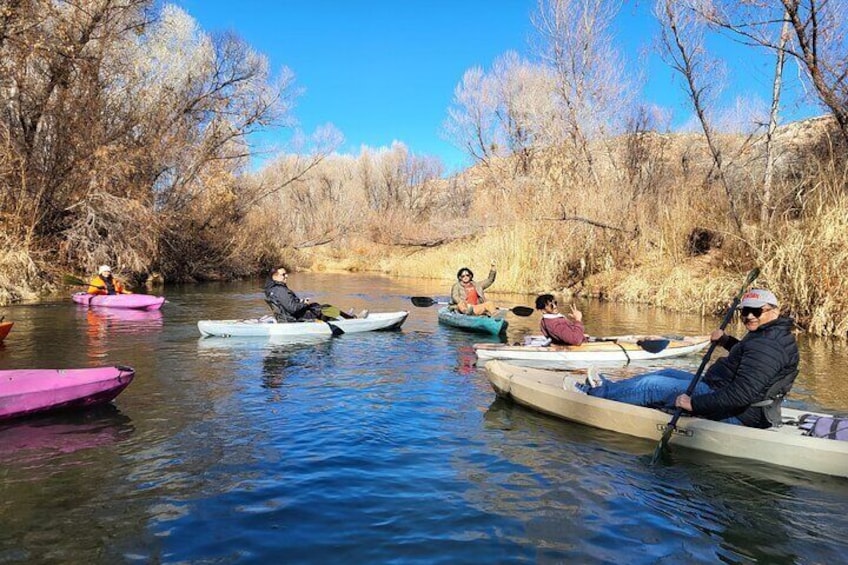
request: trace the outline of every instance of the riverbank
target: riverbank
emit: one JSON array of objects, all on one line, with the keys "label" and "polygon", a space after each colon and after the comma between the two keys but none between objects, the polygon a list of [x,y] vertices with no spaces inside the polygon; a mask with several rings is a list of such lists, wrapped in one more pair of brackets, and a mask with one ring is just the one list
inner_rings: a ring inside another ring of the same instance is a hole
[{"label": "riverbank", "polygon": [[[490,290],[494,293],[508,293],[534,295],[549,292],[561,295],[637,304],[646,304],[675,311],[713,315],[723,311],[744,280],[747,273],[723,267],[721,252],[691,258],[681,262],[671,262],[658,257],[655,261],[626,270],[613,268],[573,279],[565,279],[555,260],[556,251],[546,250],[536,255],[516,253],[516,232],[489,235],[473,245],[474,252],[464,251],[468,244],[454,243],[438,248],[414,250],[400,250],[386,246],[359,244],[356,256],[343,249],[330,247],[314,249],[303,258],[310,261],[302,269],[311,272],[375,272],[398,276],[436,279],[444,282],[446,290],[455,280],[456,272],[462,267],[470,267],[478,279],[485,278],[492,260],[497,265],[497,278]],[[768,287],[768,279],[762,276],[757,283]]]}]

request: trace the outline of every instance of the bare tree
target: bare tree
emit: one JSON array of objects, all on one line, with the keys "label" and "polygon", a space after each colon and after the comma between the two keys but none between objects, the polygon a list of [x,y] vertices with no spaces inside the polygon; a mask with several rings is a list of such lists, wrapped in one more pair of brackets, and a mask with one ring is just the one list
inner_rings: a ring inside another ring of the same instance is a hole
[{"label": "bare tree", "polygon": [[737,209],[736,196],[725,171],[723,155],[710,120],[707,115],[710,92],[708,78],[712,72],[711,68],[714,64],[707,58],[703,43],[702,30],[695,11],[688,8],[683,0],[659,0],[655,9],[655,13],[661,24],[661,38],[664,56],[668,64],[681,75],[698,121],[702,129],[713,161],[717,175],[727,197],[731,218],[738,232],[742,234],[742,222]]},{"label": "bare tree", "polygon": [[763,176],[763,192],[760,219],[762,226],[767,230],[770,226],[773,209],[772,199],[775,154],[774,137],[777,126],[780,106],[780,97],[782,86],[782,79],[785,60],[785,54],[786,46],[789,40],[790,27],[788,17],[782,27],[778,43],[772,94],[772,101],[770,111],[765,143],[766,159],[765,170]]},{"label": "bare tree", "polygon": [[[812,85],[820,102],[829,110],[836,120],[843,138],[848,142],[848,59],[845,55],[848,49],[848,3],[829,0],[762,0],[755,2],[738,2],[730,0],[703,0],[695,6],[712,24],[730,30],[744,41],[752,45],[766,47],[777,53],[784,53],[797,61]],[[786,23],[789,27],[789,36],[774,33],[774,26]]]},{"label": "bare tree", "polygon": [[481,67],[475,67],[465,72],[459,85],[455,88],[453,101],[448,110],[448,117],[443,126],[445,138],[463,150],[476,161],[485,164],[490,164],[492,158],[498,154],[499,138],[496,117],[496,110],[499,101],[491,79],[486,75]]},{"label": "bare tree", "polygon": [[591,143],[608,135],[607,124],[617,122],[611,117],[623,109],[627,113],[627,88],[623,73],[624,66],[612,40],[610,26],[621,6],[620,0],[540,0],[537,13],[532,20],[539,35],[541,60],[551,68],[554,75],[554,91],[558,105],[563,134],[573,150],[582,157],[587,172],[597,186],[600,182]]}]

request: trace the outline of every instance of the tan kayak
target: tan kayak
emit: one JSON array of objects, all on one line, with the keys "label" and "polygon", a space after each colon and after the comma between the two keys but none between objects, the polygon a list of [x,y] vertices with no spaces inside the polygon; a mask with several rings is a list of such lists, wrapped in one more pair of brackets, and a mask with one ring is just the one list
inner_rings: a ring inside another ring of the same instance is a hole
[{"label": "tan kayak", "polygon": [[633,362],[672,358],[699,352],[709,344],[709,336],[666,337],[662,336],[641,336],[630,335],[603,338],[576,346],[558,345],[535,346],[529,345],[512,345],[489,343],[474,344],[476,354],[481,365],[490,360],[507,360],[518,365],[540,368],[561,369],[585,368],[591,365],[604,366],[623,366]]},{"label": "tan kayak", "polygon": [[[671,416],[662,411],[589,396],[573,390],[574,376],[567,373],[519,366],[500,361],[489,361],[485,366],[488,377],[498,395],[510,398],[522,405],[547,414],[591,426],[658,442]],[[841,477],[848,477],[848,442],[809,437],[792,424],[764,430],[701,419],[682,417],[668,444],[672,447],[684,447],[727,456],[754,460],[786,467]],[[801,414],[816,413],[783,408],[784,420],[797,420]]]}]

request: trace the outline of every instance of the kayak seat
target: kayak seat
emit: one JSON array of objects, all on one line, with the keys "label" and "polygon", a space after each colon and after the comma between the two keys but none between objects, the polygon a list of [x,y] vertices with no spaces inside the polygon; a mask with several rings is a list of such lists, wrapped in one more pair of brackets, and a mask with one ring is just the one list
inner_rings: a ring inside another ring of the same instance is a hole
[{"label": "kayak seat", "polygon": [[285,322],[286,320],[285,316],[281,308],[276,304],[270,300],[266,299],[265,301],[268,306],[271,310],[274,316],[274,317],[277,322]]}]

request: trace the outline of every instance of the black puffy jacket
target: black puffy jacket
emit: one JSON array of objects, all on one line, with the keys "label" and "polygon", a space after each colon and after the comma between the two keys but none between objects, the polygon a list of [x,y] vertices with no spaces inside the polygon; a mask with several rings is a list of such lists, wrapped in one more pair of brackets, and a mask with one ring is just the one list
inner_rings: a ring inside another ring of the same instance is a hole
[{"label": "black puffy jacket", "polygon": [[294,292],[289,289],[285,283],[275,281],[269,277],[266,281],[264,287],[264,292],[266,300],[276,305],[278,322],[293,322],[302,320],[311,307],[298,297]]},{"label": "black puffy jacket", "polygon": [[[714,391],[708,394],[693,396],[692,401],[693,413],[716,420],[736,416],[745,426],[767,428],[780,423],[780,406],[783,396],[788,393],[798,373],[798,366],[800,358],[796,340],[792,332],[794,322],[791,318],[781,317],[750,332],[740,341],[726,335],[722,344],[729,348],[729,355],[715,362],[705,373],[704,382]],[[772,403],[767,406],[750,406],[771,399]]]}]

